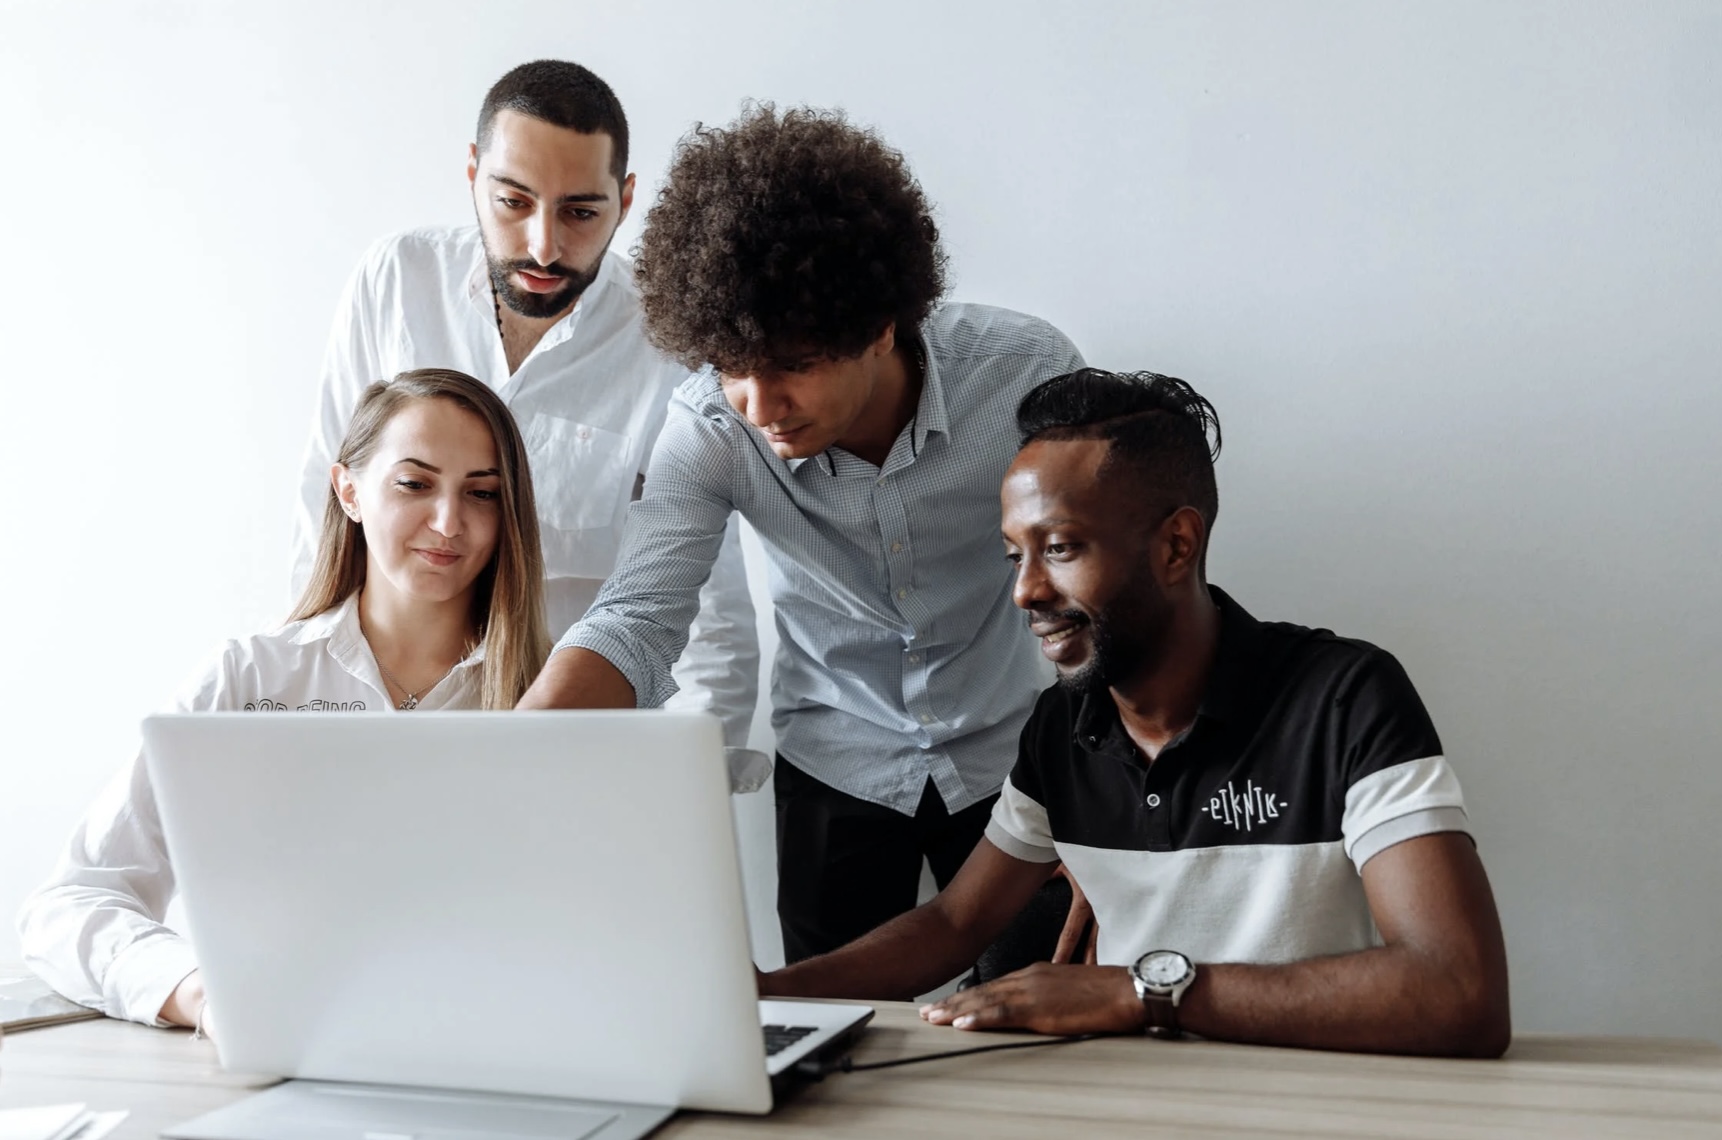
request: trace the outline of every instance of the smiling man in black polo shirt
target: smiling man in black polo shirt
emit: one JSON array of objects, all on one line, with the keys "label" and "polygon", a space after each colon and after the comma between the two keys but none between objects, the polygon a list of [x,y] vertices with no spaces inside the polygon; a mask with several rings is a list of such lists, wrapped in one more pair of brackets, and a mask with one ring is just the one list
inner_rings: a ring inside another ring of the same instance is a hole
[{"label": "smiling man in black polo shirt", "polygon": [[1258,621],[1205,579],[1205,551],[1218,504],[1212,465],[1220,433],[1211,405],[1181,381],[1152,374],[1118,375],[1087,369],[1046,382],[1026,397],[1017,415],[1024,443],[1003,484],[1003,536],[1018,573],[1015,596],[1060,678],[1038,701],[983,842],[937,898],[839,950],[761,977],[764,994],[907,998],[957,975],[999,934],[1062,860],[1095,910],[1098,965],[1037,965],[923,1008],[927,1020],[966,1029],[1019,1027],[1055,1034],[1137,1030],[1279,1045],[1496,1057],[1510,1041],[1505,950],[1491,890],[1469,834],[1459,786],[1415,689],[1391,654],[1325,630]]}]

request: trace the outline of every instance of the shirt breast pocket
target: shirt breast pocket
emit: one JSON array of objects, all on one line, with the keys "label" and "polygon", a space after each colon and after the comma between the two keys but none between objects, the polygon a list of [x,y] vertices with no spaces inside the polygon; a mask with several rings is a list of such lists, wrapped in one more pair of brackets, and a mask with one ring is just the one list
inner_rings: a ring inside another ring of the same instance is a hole
[{"label": "shirt breast pocket", "polygon": [[631,494],[634,483],[630,436],[557,416],[540,413],[533,416],[524,434],[540,521],[563,532],[610,528]]}]

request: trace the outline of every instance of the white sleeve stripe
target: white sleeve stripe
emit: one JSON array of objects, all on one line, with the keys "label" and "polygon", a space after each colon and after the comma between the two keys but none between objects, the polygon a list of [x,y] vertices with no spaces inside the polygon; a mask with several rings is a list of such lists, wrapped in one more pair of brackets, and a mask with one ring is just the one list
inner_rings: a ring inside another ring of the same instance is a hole
[{"label": "white sleeve stripe", "polygon": [[988,838],[1009,854],[1033,862],[1049,862],[1057,858],[1046,810],[1043,806],[1017,789],[1007,776],[995,805],[987,830]]},{"label": "white sleeve stripe", "polygon": [[1360,838],[1382,824],[1412,813],[1439,808],[1464,808],[1463,797],[1457,778],[1443,756],[1437,755],[1393,765],[1359,779],[1347,790],[1342,826],[1346,852],[1355,859],[1354,848]]},{"label": "white sleeve stripe", "polygon": [[1000,824],[995,816],[987,825],[984,835],[995,846],[1008,855],[1023,861],[1033,863],[1050,863],[1058,861],[1060,857],[1055,849],[1033,845],[1024,842],[1008,831]]},{"label": "white sleeve stripe", "polygon": [[1351,844],[1350,857],[1360,873],[1365,864],[1376,855],[1390,847],[1415,838],[1445,832],[1458,832],[1471,835],[1467,814],[1462,808],[1444,807],[1425,810],[1401,816],[1374,827]]}]

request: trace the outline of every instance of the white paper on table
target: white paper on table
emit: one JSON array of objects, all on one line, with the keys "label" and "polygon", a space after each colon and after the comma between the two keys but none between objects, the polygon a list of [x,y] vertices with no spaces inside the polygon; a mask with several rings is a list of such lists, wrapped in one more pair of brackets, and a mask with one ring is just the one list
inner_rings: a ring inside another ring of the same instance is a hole
[{"label": "white paper on table", "polygon": [[70,1135],[70,1129],[88,1115],[84,1103],[75,1103],[41,1107],[0,1110],[0,1140],[59,1140]]},{"label": "white paper on table", "polygon": [[84,1119],[78,1122],[80,1126],[66,1136],[63,1140],[100,1140],[115,1129],[130,1113],[126,1110],[115,1110],[101,1113],[86,1113]]},{"label": "white paper on table", "polygon": [[0,1110],[0,1140],[98,1140],[109,1133],[130,1114],[124,1110],[95,1113],[87,1111],[83,1103],[29,1108]]}]

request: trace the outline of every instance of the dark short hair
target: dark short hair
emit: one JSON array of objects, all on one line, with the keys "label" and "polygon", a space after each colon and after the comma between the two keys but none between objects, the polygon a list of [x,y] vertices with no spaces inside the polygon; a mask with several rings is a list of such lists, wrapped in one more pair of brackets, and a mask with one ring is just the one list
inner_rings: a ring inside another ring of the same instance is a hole
[{"label": "dark short hair", "polygon": [[509,110],[585,134],[605,133],[613,140],[612,173],[620,184],[628,172],[629,128],[621,104],[607,83],[588,69],[576,63],[556,60],[538,60],[514,67],[493,85],[482,103],[475,142],[481,155],[486,150],[494,120],[499,112]]},{"label": "dark short hair", "polygon": [[1196,508],[1210,530],[1217,515],[1218,501],[1214,467],[1221,445],[1220,423],[1212,404],[1181,379],[1146,371],[1126,374],[1086,368],[1045,381],[1027,394],[1018,407],[1017,418],[1022,447],[1040,440],[1105,439],[1111,444],[1101,470],[1103,475],[1120,474],[1134,482],[1135,500],[1159,516],[1186,505]]},{"label": "dark short hair", "polygon": [[660,349],[692,369],[707,363],[738,376],[762,369],[796,370],[818,360],[856,357],[894,322],[900,339],[912,337],[945,289],[945,258],[928,202],[900,152],[887,146],[875,132],[850,124],[841,111],[794,108],[779,113],[770,103],[749,106],[728,128],[697,126],[679,141],[663,190],[647,217],[641,241],[633,253],[647,335]]}]

